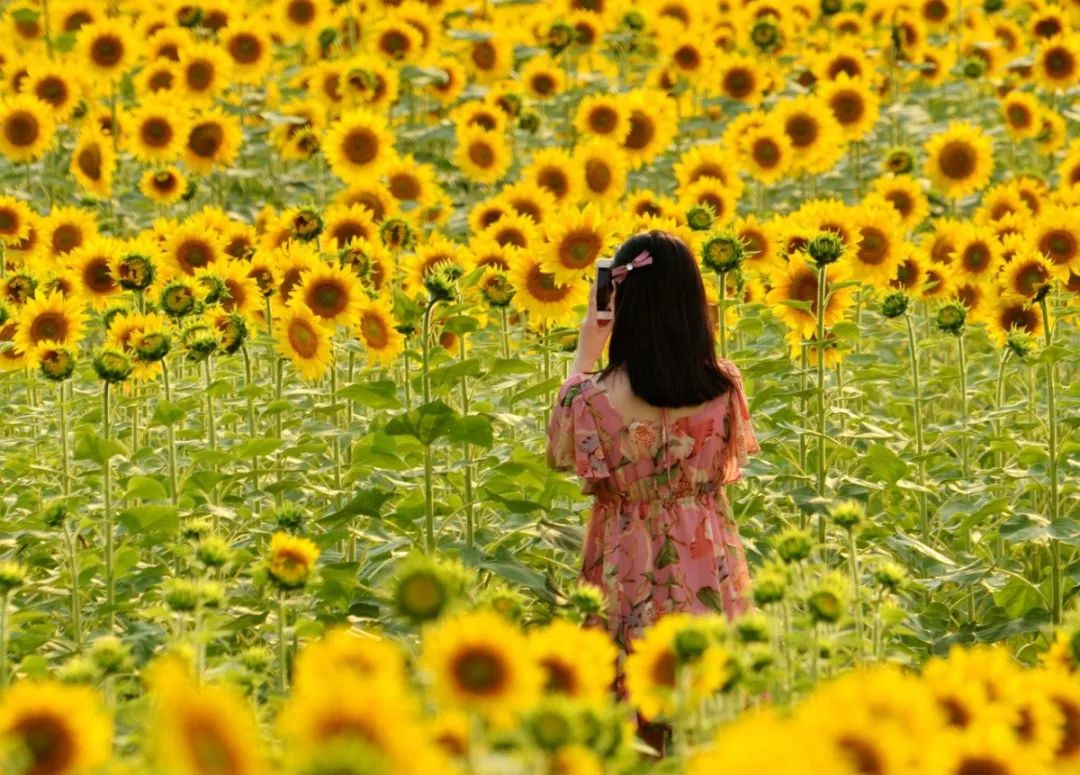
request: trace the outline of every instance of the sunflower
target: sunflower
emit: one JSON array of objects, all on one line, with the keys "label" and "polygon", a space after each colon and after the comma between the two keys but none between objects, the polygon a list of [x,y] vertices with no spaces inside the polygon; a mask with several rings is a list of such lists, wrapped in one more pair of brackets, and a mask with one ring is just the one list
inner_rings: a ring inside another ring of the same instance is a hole
[{"label": "sunflower", "polygon": [[767,273],[781,260],[779,252],[780,231],[775,220],[760,220],[752,214],[738,219],[731,225],[731,230],[742,241],[744,248],[744,268],[759,273]]},{"label": "sunflower", "polygon": [[450,115],[458,129],[477,127],[489,132],[502,133],[506,131],[508,118],[505,112],[497,106],[486,101],[476,100],[470,100],[455,108]]},{"label": "sunflower", "polygon": [[376,296],[383,293],[394,273],[394,260],[388,249],[377,239],[369,241],[353,239],[338,251],[340,264],[359,278],[371,295]]},{"label": "sunflower", "polygon": [[995,276],[1002,263],[1000,244],[988,228],[968,225],[958,233],[950,267],[958,272],[955,278],[958,282],[967,282],[986,283]]},{"label": "sunflower", "polygon": [[556,207],[556,200],[548,190],[528,181],[521,181],[502,188],[499,199],[509,205],[517,213],[529,218],[538,225],[543,224],[548,214],[554,211]]},{"label": "sunflower", "polygon": [[74,285],[81,297],[96,309],[103,309],[113,297],[119,294],[122,290],[112,272],[112,267],[117,253],[121,247],[121,243],[111,238],[97,237],[86,241],[68,255],[68,266],[73,276]]},{"label": "sunflower", "polygon": [[175,25],[167,25],[156,28],[148,39],[145,48],[145,53],[151,64],[163,62],[175,63],[179,62],[181,49],[195,41],[195,37],[189,28]]},{"label": "sunflower", "polygon": [[303,304],[325,324],[331,327],[335,325],[351,326],[355,324],[363,298],[362,288],[356,275],[337,266],[323,264],[315,267],[304,274],[293,294],[294,302]]},{"label": "sunflower", "polygon": [[250,276],[251,265],[244,261],[233,259],[219,261],[208,270],[201,270],[195,274],[198,278],[205,274],[212,274],[216,281],[224,284],[225,292],[220,301],[221,309],[228,313],[235,313],[249,321],[254,321],[262,312],[262,297],[260,288],[255,278]]},{"label": "sunflower", "polygon": [[50,255],[55,259],[60,259],[88,240],[98,236],[98,226],[94,213],[83,208],[72,206],[55,207],[42,222],[42,237]]},{"label": "sunflower", "polygon": [[792,164],[794,169],[816,174],[828,171],[838,162],[844,151],[841,128],[827,104],[819,96],[805,95],[780,101],[774,111],[791,143],[793,154]]},{"label": "sunflower", "polygon": [[1080,48],[1075,35],[1063,35],[1047,39],[1040,42],[1035,53],[1035,74],[1038,81],[1048,90],[1055,91],[1066,89],[1076,84],[1080,77]]},{"label": "sunflower", "polygon": [[25,203],[9,195],[0,195],[0,241],[7,246],[28,238],[32,222],[36,216]]},{"label": "sunflower", "polygon": [[516,626],[494,613],[480,612],[457,615],[440,621],[424,633],[420,663],[431,679],[435,695],[448,708],[461,707],[471,710],[497,724],[510,721],[515,711],[527,709],[538,699],[543,683],[543,673],[528,652],[528,642]]},{"label": "sunflower", "polygon": [[926,277],[926,265],[927,259],[922,251],[909,243],[905,243],[901,252],[901,257],[897,269],[896,275],[889,283],[890,288],[896,290],[904,290],[913,294],[919,294]]},{"label": "sunflower", "polygon": [[18,324],[14,338],[15,345],[35,364],[39,347],[47,344],[75,349],[81,340],[86,320],[82,305],[78,300],[65,298],[63,294],[55,291],[46,295],[39,291],[34,297],[25,303],[19,311]]},{"label": "sunflower", "polygon": [[129,25],[119,18],[102,18],[79,28],[76,40],[77,58],[86,71],[97,78],[96,84],[99,90],[107,90],[109,84],[120,77],[137,63],[140,55],[140,46]]},{"label": "sunflower", "polygon": [[547,627],[532,629],[529,634],[529,649],[531,657],[539,666],[544,674],[543,692],[547,695],[554,695],[595,706],[601,706],[607,701],[615,675],[617,651],[610,637],[601,630],[583,628],[565,619],[554,619]]},{"label": "sunflower", "polygon": [[248,702],[231,688],[221,685],[199,684],[194,681],[182,659],[171,655],[158,658],[147,670],[152,710],[150,749],[162,772],[178,775],[213,772],[223,775],[254,775],[266,771],[262,756],[262,741]]},{"label": "sunflower", "polygon": [[145,99],[133,110],[125,116],[123,136],[127,150],[140,161],[149,163],[174,160],[179,157],[188,136],[190,122],[184,111],[178,111],[173,99],[159,97]]},{"label": "sunflower", "polygon": [[1055,110],[1045,106],[1040,113],[1040,132],[1035,138],[1035,145],[1039,152],[1049,155],[1056,151],[1065,141],[1067,137],[1067,128],[1064,117]]},{"label": "sunflower", "polygon": [[520,72],[519,79],[531,95],[539,101],[549,100],[564,90],[567,82],[563,68],[559,65],[548,55],[541,55],[530,58]]},{"label": "sunflower", "polygon": [[54,19],[56,27],[53,29],[68,33],[76,33],[85,25],[97,21],[103,16],[102,11],[96,3],[89,0],[63,0],[57,8],[52,9],[50,13]]},{"label": "sunflower", "polygon": [[440,80],[433,79],[427,83],[426,87],[434,99],[442,105],[446,106],[455,104],[468,83],[468,76],[464,65],[455,58],[447,57],[441,57],[434,61],[432,65],[433,69],[441,71],[444,79]]},{"label": "sunflower", "polygon": [[895,277],[902,252],[902,237],[898,225],[898,220],[890,208],[865,204],[851,210],[851,227],[855,237],[850,249],[845,251],[841,262],[852,278],[878,288],[884,288]]},{"label": "sunflower", "polygon": [[1022,195],[1019,186],[1014,182],[1000,184],[988,189],[982,197],[980,204],[975,216],[976,221],[993,223],[1011,216],[1020,216],[1026,221],[1032,216],[1032,212]]},{"label": "sunflower", "polygon": [[874,181],[871,198],[879,200],[893,209],[899,218],[899,225],[904,232],[914,231],[923,221],[929,213],[929,201],[919,182],[910,175],[896,175],[887,177],[881,177]]},{"label": "sunflower", "polygon": [[585,137],[598,137],[614,143],[622,143],[630,129],[628,106],[617,95],[599,94],[582,97],[575,111],[574,127]]},{"label": "sunflower", "polygon": [[601,139],[594,139],[578,146],[574,153],[573,160],[580,170],[580,178],[583,183],[581,194],[585,200],[597,202],[611,202],[619,199],[625,190],[627,175],[627,163],[624,155],[606,141]]},{"label": "sunflower", "polygon": [[377,236],[378,228],[368,209],[359,205],[332,205],[325,211],[322,236],[328,240],[328,249],[341,249],[354,239],[359,239],[367,241],[374,240]]},{"label": "sunflower", "polygon": [[224,239],[220,233],[203,227],[190,221],[168,235],[162,247],[162,258],[168,267],[180,273],[191,276],[225,258]]},{"label": "sunflower", "polygon": [[172,93],[178,84],[178,72],[175,63],[165,60],[157,60],[149,63],[140,70],[134,79],[136,93],[163,96]]},{"label": "sunflower", "polygon": [[504,137],[496,133],[487,131],[479,127],[468,127],[457,131],[457,145],[454,157],[455,164],[465,177],[472,181],[490,184],[498,182],[507,172],[511,161],[510,153]]},{"label": "sunflower", "polygon": [[1075,210],[1071,208],[1055,207],[1046,207],[1029,227],[1026,237],[1027,244],[1031,249],[1047,258],[1055,273],[1062,280],[1066,279],[1070,271],[1080,272],[1080,229],[1077,228]]},{"label": "sunflower", "polygon": [[183,150],[183,157],[186,164],[191,170],[199,174],[207,175],[217,167],[226,167],[233,164],[243,138],[239,120],[217,108],[212,108],[197,115],[190,124]]},{"label": "sunflower", "polygon": [[[792,256],[787,263],[776,266],[769,278],[771,287],[766,296],[766,302],[772,309],[775,315],[792,330],[797,331],[805,338],[813,336],[816,331],[817,320],[818,272],[807,260],[804,252]],[[828,300],[825,305],[824,318],[826,328],[831,329],[841,320],[854,303],[852,289],[848,287],[833,288],[826,285]],[[786,302],[798,302],[800,306],[792,306]]]},{"label": "sunflower", "polygon": [[629,166],[635,168],[651,163],[671,144],[678,132],[678,120],[674,101],[663,92],[654,90],[641,89],[627,93],[625,99],[629,113],[629,131],[619,147],[625,152]]},{"label": "sunflower", "polygon": [[[106,346],[129,355],[134,356],[136,347],[142,346],[143,340],[152,335],[159,335],[167,330],[168,322],[164,315],[157,313],[143,314],[135,312],[120,312],[110,316],[105,341]],[[161,361],[146,361],[138,357],[132,357],[133,370],[131,376],[135,381],[150,381],[156,379],[161,373]]]},{"label": "sunflower", "polygon": [[513,64],[513,43],[508,37],[496,29],[475,28],[476,36],[471,40],[463,42],[463,59],[472,77],[472,81],[482,84],[489,84],[500,80],[508,74]]},{"label": "sunflower", "polygon": [[848,74],[842,73],[837,78],[819,84],[818,93],[831,110],[845,137],[849,140],[861,140],[873,127],[879,115],[879,98],[866,81],[851,78]]},{"label": "sunflower", "polygon": [[501,247],[512,249],[534,250],[539,247],[539,236],[537,227],[531,218],[514,212],[506,214],[484,230],[483,234],[491,239]]},{"label": "sunflower", "polygon": [[288,304],[280,315],[280,319],[275,319],[274,331],[278,351],[292,362],[300,376],[309,381],[318,381],[324,376],[331,364],[331,330],[303,304]]},{"label": "sunflower", "polygon": [[736,198],[734,194],[716,179],[706,177],[698,180],[681,190],[679,203],[681,210],[684,214],[694,207],[708,207],[713,217],[712,228],[718,228],[724,226],[734,218],[736,213]]},{"label": "sunflower", "polygon": [[789,173],[794,155],[790,140],[778,121],[770,119],[764,125],[751,129],[743,139],[739,151],[739,165],[761,183],[774,183],[784,178]]},{"label": "sunflower", "polygon": [[979,128],[969,123],[953,121],[945,132],[934,135],[926,144],[927,159],[925,166],[926,174],[937,189],[951,199],[957,199],[984,187],[989,180],[993,165],[992,141]]},{"label": "sunflower", "polygon": [[0,325],[0,372],[8,372],[27,369],[28,359],[27,354],[16,346],[13,341],[17,328],[16,322],[12,321]]},{"label": "sunflower", "polygon": [[[35,213],[28,210],[26,214],[24,235],[19,239],[11,238],[6,240],[9,267],[13,264],[32,265],[45,248],[44,241],[42,237],[42,219]],[[8,210],[9,216],[12,211]]]},{"label": "sunflower", "polygon": [[729,55],[721,58],[714,69],[716,79],[713,87],[722,97],[754,107],[760,103],[768,85],[766,73],[759,63],[751,57],[740,55]]},{"label": "sunflower", "polygon": [[331,126],[321,144],[329,164],[336,175],[347,184],[374,173],[378,173],[390,160],[393,155],[393,138],[385,119],[381,116],[362,109],[347,112]]},{"label": "sunflower", "polygon": [[400,206],[397,200],[385,185],[376,181],[366,181],[361,183],[355,183],[339,192],[334,199],[335,204],[345,206],[358,205],[368,210],[374,222],[378,224],[389,218],[396,217],[400,211]]},{"label": "sunflower", "polygon": [[1013,90],[1001,101],[1001,109],[1006,130],[1013,140],[1022,140],[1036,137],[1040,130],[1040,123],[1039,118],[1041,107],[1038,99],[1034,94]]},{"label": "sunflower", "polygon": [[588,205],[582,209],[567,208],[555,216],[545,229],[546,248],[543,263],[543,271],[552,273],[558,283],[570,283],[580,278],[584,272],[591,270],[595,261],[607,254],[614,237],[611,221],[603,219],[600,212],[594,205]]},{"label": "sunflower", "polygon": [[174,204],[179,201],[187,191],[188,183],[178,168],[173,165],[169,165],[161,167],[148,169],[142,173],[140,178],[139,189],[145,196],[156,204],[162,206]]},{"label": "sunflower", "polygon": [[741,194],[743,186],[741,179],[737,174],[735,162],[728,150],[719,145],[694,144],[680,156],[673,169],[679,189],[683,189],[703,178],[711,178],[718,181],[731,191],[736,198]]},{"label": "sunflower", "polygon": [[1011,261],[1003,267],[998,279],[1001,285],[1002,296],[1032,300],[1044,293],[1046,288],[1052,284],[1057,274],[1052,264],[1043,255],[1031,250],[1026,250],[1015,255]]},{"label": "sunflower", "polygon": [[27,759],[17,758],[22,772],[45,775],[89,772],[105,765],[111,754],[113,734],[112,722],[95,691],[87,686],[67,685],[50,681],[20,681],[6,690],[0,708],[0,736],[10,748],[24,753]]},{"label": "sunflower", "polygon": [[79,104],[83,87],[66,68],[49,60],[37,60],[28,67],[26,75],[19,83],[18,88],[21,93],[35,97],[50,108],[54,119],[58,122],[63,122],[69,119]]},{"label": "sunflower", "polygon": [[569,153],[559,148],[545,148],[533,153],[531,162],[522,174],[522,179],[550,193],[556,204],[565,204],[577,201],[581,183],[578,169],[574,164]]},{"label": "sunflower", "polygon": [[389,305],[382,300],[374,299],[363,303],[360,307],[357,318],[356,330],[358,338],[364,346],[368,356],[369,363],[385,367],[391,366],[404,351],[404,337],[396,328],[396,323]]},{"label": "sunflower", "polygon": [[398,14],[390,13],[376,23],[370,33],[372,49],[380,55],[393,62],[401,62],[420,57],[423,46],[423,39],[419,31]]},{"label": "sunflower", "polygon": [[85,191],[101,199],[106,199],[111,196],[116,164],[116,160],[112,139],[91,124],[84,124],[79,132],[68,171]]},{"label": "sunflower", "polygon": [[219,46],[211,43],[192,43],[182,48],[177,66],[178,76],[178,95],[194,106],[198,107],[210,105],[216,96],[225,89],[231,79],[231,60]]},{"label": "sunflower", "polygon": [[295,42],[317,35],[323,28],[328,20],[331,12],[329,0],[281,0],[275,4],[276,30],[279,35],[288,41]]},{"label": "sunflower", "polygon": [[659,218],[676,216],[678,209],[678,204],[672,198],[660,196],[657,192],[651,189],[639,189],[630,193],[623,202],[622,209],[632,217],[654,217]]},{"label": "sunflower", "polygon": [[391,639],[365,633],[359,634],[345,627],[334,627],[317,640],[308,644],[300,651],[295,663],[293,684],[296,690],[302,692],[313,686],[326,682],[327,676],[343,676],[383,682],[404,690],[406,686],[405,662],[401,647]]},{"label": "sunflower", "polygon": [[398,202],[426,203],[434,198],[439,189],[436,177],[436,171],[431,165],[418,162],[411,154],[403,157],[397,157],[388,162],[383,169],[383,176],[386,181],[389,192]]},{"label": "sunflower", "polygon": [[254,84],[261,83],[271,64],[272,56],[272,42],[264,24],[253,20],[241,19],[230,21],[226,28],[220,31],[218,37],[221,47],[232,62],[232,79],[243,83]]},{"label": "sunflower", "polygon": [[274,125],[270,133],[270,140],[282,158],[288,160],[299,160],[308,159],[319,147],[318,137],[322,130],[324,110],[310,100],[296,100],[277,107],[276,112],[287,120]]},{"label": "sunflower", "polygon": [[274,248],[266,251],[272,258],[270,264],[273,270],[277,293],[282,304],[291,302],[294,290],[301,281],[305,273],[323,265],[315,246],[311,243],[289,240]]},{"label": "sunflower", "polygon": [[29,94],[21,94],[9,98],[0,104],[0,152],[13,162],[26,162],[34,160],[49,150],[52,145],[56,129],[55,120],[49,104]]},{"label": "sunflower", "polygon": [[506,277],[515,291],[514,299],[516,307],[529,314],[529,324],[537,328],[552,324],[561,324],[571,319],[575,313],[575,308],[587,302],[588,288],[580,279],[581,274],[572,272],[567,283],[559,283],[554,274],[547,272],[538,260],[528,254],[518,255]]},{"label": "sunflower", "polygon": [[418,247],[412,256],[408,258],[404,266],[405,272],[403,287],[406,293],[414,297],[424,291],[424,283],[439,266],[453,266],[458,273],[463,273],[465,268],[464,258],[459,245],[438,234],[434,234]]}]

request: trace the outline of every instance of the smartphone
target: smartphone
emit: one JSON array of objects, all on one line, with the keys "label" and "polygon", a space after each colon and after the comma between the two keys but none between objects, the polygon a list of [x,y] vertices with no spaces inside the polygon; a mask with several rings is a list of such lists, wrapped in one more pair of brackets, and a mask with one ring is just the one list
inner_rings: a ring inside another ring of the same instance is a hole
[{"label": "smartphone", "polygon": [[611,279],[611,271],[612,259],[601,259],[597,264],[597,268],[595,284],[596,290],[596,320],[611,320],[613,316],[612,294],[613,286]]}]

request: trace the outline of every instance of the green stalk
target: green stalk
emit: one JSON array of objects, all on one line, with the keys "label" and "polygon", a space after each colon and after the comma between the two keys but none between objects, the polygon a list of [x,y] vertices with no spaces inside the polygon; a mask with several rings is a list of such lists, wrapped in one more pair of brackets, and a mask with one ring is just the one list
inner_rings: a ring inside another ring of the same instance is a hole
[{"label": "green stalk", "polygon": [[861,598],[861,587],[859,573],[857,547],[853,528],[848,528],[847,533],[849,556],[849,564],[854,597],[855,624],[857,647],[857,660],[861,663],[864,657],[863,648],[863,616]]},{"label": "green stalk", "polygon": [[4,592],[0,597],[0,686],[6,687],[8,684],[8,661],[7,638],[7,618],[9,598],[9,592]]},{"label": "green stalk", "polygon": [[58,402],[59,424],[62,465],[62,492],[65,497],[70,495],[71,481],[69,465],[67,418],[65,398],[66,392],[66,382],[61,382],[59,391]]},{"label": "green stalk", "polygon": [[76,647],[76,652],[81,653],[83,647],[82,636],[81,611],[81,602],[79,588],[79,569],[76,536],[65,517],[63,526],[65,542],[68,556],[69,570],[71,577],[71,589],[70,593],[72,634]]},{"label": "green stalk", "polygon": [[[1047,388],[1047,407],[1049,475],[1049,511],[1051,526],[1056,525],[1059,515],[1058,448],[1058,435],[1056,402],[1055,363],[1052,357],[1047,357],[1044,363]],[[1062,619],[1061,557],[1060,542],[1057,538],[1053,538],[1050,545],[1052,562],[1052,624],[1059,624]],[[1053,326],[1050,320],[1047,297],[1045,293],[1039,301],[1043,319],[1045,343],[1050,356],[1053,356]]]},{"label": "green stalk", "polygon": [[[466,516],[466,544],[470,549],[474,547],[475,511],[473,497],[473,470],[471,454],[471,446],[466,440],[463,444],[465,498]],[[463,416],[467,417],[469,410],[469,400],[466,377],[462,376],[460,383],[460,391]],[[465,340],[463,334],[459,339],[459,352],[461,360],[465,360]]]},{"label": "green stalk", "polygon": [[508,316],[507,309],[505,306],[500,308],[501,328],[501,338],[502,354],[504,359],[510,359],[510,347],[508,325]]},{"label": "green stalk", "polygon": [[[175,432],[174,424],[170,422],[166,425],[167,441],[168,467],[169,471],[171,502],[175,508],[178,504],[178,485]],[[171,403],[171,393],[167,360],[162,358],[161,362],[163,382],[164,398],[167,403]]]},{"label": "green stalk", "polygon": [[910,313],[904,317],[907,329],[911,364],[911,373],[913,393],[913,417],[915,429],[915,435],[918,481],[920,488],[918,495],[919,505],[920,524],[924,542],[930,542],[930,533],[926,489],[926,466],[924,454],[924,446],[921,383],[919,372],[919,358],[916,346],[916,340],[914,324]]},{"label": "green stalk", "polygon": [[332,438],[332,450],[334,465],[335,504],[340,508],[341,488],[341,456],[339,439],[337,389],[337,357],[332,356],[330,365],[331,423],[333,429]]},{"label": "green stalk", "polygon": [[[241,344],[241,351],[244,363],[245,379],[248,434],[250,438],[254,439],[257,433],[254,403],[254,398],[251,391],[253,384],[252,365],[250,355],[245,344]],[[253,491],[258,489],[258,457],[254,455],[251,459],[251,478]]]},{"label": "green stalk", "polygon": [[720,354],[722,359],[727,359],[727,337],[726,314],[727,285],[726,280],[727,272],[722,271],[718,273],[719,283],[719,326]]},{"label": "green stalk", "polygon": [[[281,484],[284,477],[284,464],[283,449],[281,443],[283,439],[283,412],[277,411],[275,420],[276,439],[280,442],[276,460],[276,478],[277,490],[275,494],[276,504],[280,507],[283,502],[283,495]],[[278,359],[275,383],[275,402],[280,402],[282,397],[285,359]]]},{"label": "green stalk", "polygon": [[213,451],[217,449],[216,438],[216,422],[214,416],[214,409],[211,391],[212,377],[211,372],[210,359],[208,356],[204,361],[204,379],[206,398],[206,412],[208,443],[210,450]]},{"label": "green stalk", "polygon": [[964,334],[962,330],[958,335],[958,351],[961,398],[961,451],[962,473],[965,478],[969,475],[970,467],[969,439],[968,438],[969,430],[967,384],[967,361]]},{"label": "green stalk", "polygon": [[[432,554],[435,550],[433,487],[433,469],[431,443],[425,443],[424,448],[424,483],[425,505],[425,546],[427,553]],[[436,302],[432,302],[426,308],[423,316],[421,349],[422,355],[422,380],[423,402],[426,406],[430,401],[430,381],[429,377],[430,361],[430,316]]]},{"label": "green stalk", "polygon": [[406,411],[412,410],[412,393],[410,377],[409,362],[409,350],[406,338],[405,348],[402,354],[403,367],[404,373],[405,407]]},{"label": "green stalk", "polygon": [[277,637],[278,653],[278,689],[284,693],[288,688],[288,643],[286,639],[286,627],[287,611],[286,596],[284,590],[279,590],[278,597]]},{"label": "green stalk", "polygon": [[[112,511],[111,480],[111,458],[106,457],[103,468],[104,520],[105,542],[106,584],[106,601],[108,609],[108,628],[110,632],[114,629],[115,619],[114,605],[115,601],[114,557],[114,533]],[[110,439],[111,434],[110,419],[110,385],[109,381],[103,381],[103,437],[107,443]]]},{"label": "green stalk", "polygon": [[[824,499],[826,482],[825,439],[826,426],[825,409],[825,316],[827,268],[823,266],[818,268],[817,307],[816,365],[817,375],[816,393],[817,437],[817,494],[820,499]],[[818,522],[819,543],[825,545],[826,520],[823,507],[819,503],[820,512]]]}]

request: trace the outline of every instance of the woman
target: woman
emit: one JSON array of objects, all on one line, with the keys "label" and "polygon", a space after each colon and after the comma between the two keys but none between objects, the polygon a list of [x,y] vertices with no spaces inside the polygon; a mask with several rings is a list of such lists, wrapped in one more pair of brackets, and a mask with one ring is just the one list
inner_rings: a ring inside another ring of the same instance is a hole
[{"label": "woman", "polygon": [[[614,312],[612,323],[597,320],[594,288],[569,377],[560,390],[548,429],[548,462],[552,467],[574,469],[595,499],[585,540],[583,577],[608,593],[608,625],[622,652],[631,651],[633,639],[664,613],[722,611],[730,619],[747,609],[749,580],[744,552],[722,487],[738,479],[747,454],[758,450],[738,369],[729,362],[718,359],[700,270],[689,248],[674,235],[653,231],[635,236],[622,245],[613,260]],[[596,374],[592,371],[610,334],[608,366]]]}]

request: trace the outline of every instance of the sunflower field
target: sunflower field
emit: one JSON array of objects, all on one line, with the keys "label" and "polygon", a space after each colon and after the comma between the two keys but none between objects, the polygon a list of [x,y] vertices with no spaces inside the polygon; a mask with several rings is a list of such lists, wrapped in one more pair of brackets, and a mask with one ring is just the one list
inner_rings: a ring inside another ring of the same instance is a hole
[{"label": "sunflower field", "polygon": [[[705,773],[1008,775],[1080,772],[1080,350],[1080,1],[1065,0],[0,0],[0,762],[4,773],[615,775],[640,772]],[[543,451],[549,409],[571,361],[595,263],[632,235],[655,228],[679,235],[701,259],[721,352],[741,368],[761,449],[729,492],[751,567],[754,609],[742,617],[668,615],[647,630],[625,661],[626,699],[613,694],[617,650],[600,626],[605,599],[577,577],[588,502],[573,477],[547,469]],[[636,733],[636,718],[671,724],[672,740],[662,759]]]}]

